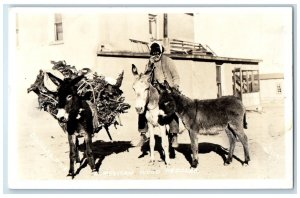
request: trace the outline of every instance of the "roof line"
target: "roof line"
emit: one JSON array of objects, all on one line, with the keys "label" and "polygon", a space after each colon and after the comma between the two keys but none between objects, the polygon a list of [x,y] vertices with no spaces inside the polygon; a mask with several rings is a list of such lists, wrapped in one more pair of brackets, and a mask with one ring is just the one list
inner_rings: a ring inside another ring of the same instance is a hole
[{"label": "roof line", "polygon": [[[187,60],[202,61],[211,62],[230,63],[251,64],[257,64],[261,62],[262,62],[262,60],[256,59],[233,58],[227,57],[214,56],[204,55],[181,54],[165,54],[168,56],[176,60],[176,59],[181,60]],[[97,51],[97,56],[115,57],[134,58],[149,58],[149,53],[143,52],[143,53],[124,51]]]}]

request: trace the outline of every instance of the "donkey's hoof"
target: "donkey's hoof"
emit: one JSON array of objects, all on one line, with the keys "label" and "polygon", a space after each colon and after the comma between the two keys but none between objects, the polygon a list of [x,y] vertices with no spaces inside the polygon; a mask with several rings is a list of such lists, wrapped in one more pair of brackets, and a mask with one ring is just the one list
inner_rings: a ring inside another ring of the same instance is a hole
[{"label": "donkey's hoof", "polygon": [[232,161],[231,159],[226,159],[225,163],[224,161],[224,166],[228,166]]},{"label": "donkey's hoof", "polygon": [[68,177],[72,177],[73,180],[75,176],[75,175],[76,174],[72,173],[69,172],[67,176]]},{"label": "donkey's hoof", "polygon": [[245,166],[249,166],[249,161],[245,161],[245,163],[244,161],[242,165]]},{"label": "donkey's hoof", "polygon": [[194,161],[191,163],[191,168],[197,168],[198,164],[198,160],[194,159],[196,160],[192,160]]},{"label": "donkey's hoof", "polygon": [[92,169],[92,173],[91,171],[92,176],[95,176],[99,174],[99,173],[96,169]]},{"label": "donkey's hoof", "polygon": [[166,166],[170,166],[171,165],[170,160],[166,160],[165,163]]}]

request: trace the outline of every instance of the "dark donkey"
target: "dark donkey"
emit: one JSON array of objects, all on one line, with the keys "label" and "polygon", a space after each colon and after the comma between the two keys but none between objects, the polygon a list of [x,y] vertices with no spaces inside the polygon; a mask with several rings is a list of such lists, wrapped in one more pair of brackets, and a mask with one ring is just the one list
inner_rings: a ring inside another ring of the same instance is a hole
[{"label": "dark donkey", "polygon": [[86,148],[85,155],[91,168],[93,172],[96,171],[95,164],[91,147],[92,142],[93,126],[93,117],[92,112],[88,103],[84,100],[80,98],[77,93],[77,89],[76,84],[85,76],[79,76],[73,79],[68,78],[63,80],[60,79],[48,72],[50,78],[58,87],[57,95],[58,97],[58,112],[56,116],[60,122],[65,122],[67,127],[68,139],[70,150],[70,156],[69,154],[70,162],[70,167],[68,175],[74,178],[74,166],[75,160],[78,164],[80,161],[78,147],[78,137],[83,135]]},{"label": "dark donkey", "polygon": [[222,97],[217,99],[203,100],[194,99],[193,100],[181,94],[178,90],[173,88],[165,81],[163,85],[159,84],[157,88],[160,92],[159,107],[166,116],[175,112],[181,119],[185,127],[189,132],[191,143],[192,152],[193,154],[192,167],[197,167],[198,163],[198,139],[197,134],[214,135],[219,133],[216,131],[225,130],[229,140],[230,146],[228,156],[224,164],[231,164],[236,141],[239,139],[243,146],[245,159],[244,163],[246,164],[250,161],[247,136],[244,132],[244,128],[247,128],[245,109],[241,100],[233,96]]}]

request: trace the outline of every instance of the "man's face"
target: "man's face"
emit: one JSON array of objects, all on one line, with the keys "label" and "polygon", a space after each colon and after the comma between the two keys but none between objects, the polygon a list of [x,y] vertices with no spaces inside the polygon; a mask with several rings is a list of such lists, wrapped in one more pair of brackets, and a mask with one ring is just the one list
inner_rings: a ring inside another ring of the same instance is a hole
[{"label": "man's face", "polygon": [[154,61],[155,62],[156,62],[160,61],[161,57],[161,52],[157,51],[153,51],[155,52],[151,52],[151,54],[150,54]]}]

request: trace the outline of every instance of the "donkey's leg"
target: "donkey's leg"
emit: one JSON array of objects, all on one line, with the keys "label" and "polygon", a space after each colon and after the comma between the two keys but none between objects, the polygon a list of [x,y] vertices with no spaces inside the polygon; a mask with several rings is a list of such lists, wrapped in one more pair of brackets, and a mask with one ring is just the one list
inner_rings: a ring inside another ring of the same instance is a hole
[{"label": "donkey's leg", "polygon": [[197,132],[192,130],[189,130],[189,133],[191,142],[192,156],[193,154],[192,161],[191,167],[196,168],[198,164],[198,141]]},{"label": "donkey's leg", "polygon": [[78,146],[79,148],[79,142],[78,137],[76,137],[75,152],[76,163],[80,163],[79,151]]},{"label": "donkey's leg", "polygon": [[239,127],[241,128],[237,131],[237,135],[242,144],[244,149],[244,153],[245,159],[244,164],[248,165],[248,163],[250,160],[249,150],[248,145],[248,139],[245,133],[244,134],[244,130],[243,127]]},{"label": "donkey's leg", "polygon": [[67,176],[72,176],[73,179],[75,175],[74,174],[74,164],[76,156],[76,137],[73,133],[73,135],[68,135],[68,139],[70,151],[69,153],[70,165],[69,172]]},{"label": "donkey's leg", "polygon": [[164,150],[165,160],[166,165],[169,165],[170,164],[169,151],[169,146],[168,137],[166,133],[166,127],[164,126],[160,126],[159,124],[160,133],[162,140],[162,146]]},{"label": "donkey's leg", "polygon": [[92,139],[91,134],[89,134],[85,133],[84,138],[86,146],[86,151],[85,149],[87,160],[88,158],[88,162],[93,172],[96,171],[94,158],[93,155],[91,146],[92,144]]},{"label": "donkey's leg", "polygon": [[230,146],[229,149],[229,153],[224,165],[230,164],[232,161],[233,153],[235,148],[236,142],[235,132],[229,129],[228,126],[225,129],[226,134],[227,134]]},{"label": "donkey's leg", "polygon": [[150,150],[150,162],[154,162],[155,161],[154,152],[155,143],[154,132],[154,128],[152,124],[148,123],[148,129],[150,138],[149,142]]}]

